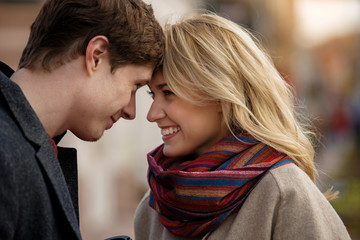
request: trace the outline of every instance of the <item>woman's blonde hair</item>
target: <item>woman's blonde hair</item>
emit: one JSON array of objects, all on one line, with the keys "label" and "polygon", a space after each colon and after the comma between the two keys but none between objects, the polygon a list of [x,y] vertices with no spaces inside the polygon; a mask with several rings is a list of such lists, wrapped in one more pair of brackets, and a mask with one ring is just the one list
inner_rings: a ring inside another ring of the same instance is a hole
[{"label": "woman's blonde hair", "polygon": [[205,104],[209,102],[220,101],[224,120],[231,133],[241,130],[247,131],[257,139],[261,141],[292,158],[301,169],[315,182],[314,149],[312,142],[313,132],[306,129],[295,114],[294,94],[275,68],[271,58],[267,56],[251,33],[242,27],[231,21],[211,13],[202,13],[184,19],[178,23],[165,26],[165,44],[166,48],[163,66],[163,73],[169,87],[173,90],[175,94],[197,105]]}]

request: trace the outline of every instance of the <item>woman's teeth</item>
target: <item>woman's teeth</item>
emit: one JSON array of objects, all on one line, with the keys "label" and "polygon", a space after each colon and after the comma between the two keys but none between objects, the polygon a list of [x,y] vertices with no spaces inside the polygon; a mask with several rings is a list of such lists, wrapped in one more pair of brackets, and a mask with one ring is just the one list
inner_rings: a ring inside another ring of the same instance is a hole
[{"label": "woman's teeth", "polygon": [[180,131],[180,127],[171,127],[169,128],[163,129],[162,128],[161,133],[163,136],[167,136],[175,133]]}]

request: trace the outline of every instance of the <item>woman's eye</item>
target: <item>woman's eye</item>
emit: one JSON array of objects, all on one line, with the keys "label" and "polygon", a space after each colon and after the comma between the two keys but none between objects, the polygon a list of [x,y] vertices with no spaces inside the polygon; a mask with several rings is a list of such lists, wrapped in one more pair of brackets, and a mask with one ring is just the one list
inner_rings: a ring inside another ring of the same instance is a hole
[{"label": "woman's eye", "polygon": [[168,90],[163,90],[163,93],[165,96],[174,95],[174,93],[172,91]]},{"label": "woman's eye", "polygon": [[153,94],[155,93],[149,90],[147,92],[150,96],[150,97],[154,99],[155,94]]}]

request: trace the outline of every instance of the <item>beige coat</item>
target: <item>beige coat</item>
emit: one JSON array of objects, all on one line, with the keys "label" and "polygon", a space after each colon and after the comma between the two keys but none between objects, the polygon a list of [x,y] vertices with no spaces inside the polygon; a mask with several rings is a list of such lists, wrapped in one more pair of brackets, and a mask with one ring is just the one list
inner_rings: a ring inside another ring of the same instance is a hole
[{"label": "beige coat", "polygon": [[[306,240],[315,239],[322,239],[326,240],[337,239],[351,239],[342,221],[333,208],[323,195],[304,172],[293,164],[286,164],[270,171],[261,181],[250,194],[242,207],[238,212],[231,215],[214,231],[202,237],[190,239],[226,240],[238,240],[289,239],[293,240],[302,239]],[[135,240],[172,240],[189,239],[176,236],[167,231],[159,221],[157,214],[148,204],[149,193],[147,193],[142,200],[137,209],[135,216]]]}]

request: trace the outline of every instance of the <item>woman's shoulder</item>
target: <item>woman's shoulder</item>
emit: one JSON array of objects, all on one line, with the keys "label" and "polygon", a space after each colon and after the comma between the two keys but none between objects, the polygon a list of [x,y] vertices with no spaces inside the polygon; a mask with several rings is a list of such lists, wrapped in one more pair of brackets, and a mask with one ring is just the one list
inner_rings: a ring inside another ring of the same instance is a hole
[{"label": "woman's shoulder", "polygon": [[340,218],[330,204],[317,187],[305,173],[294,164],[286,164],[271,170],[266,174],[252,191],[238,212],[233,214],[216,230],[210,235],[208,239],[215,239],[225,234],[224,240],[231,239],[235,236],[242,236],[242,239],[350,239],[345,227]]},{"label": "woman's shoulder", "polygon": [[312,181],[307,174],[294,164],[286,164],[270,170],[267,174],[263,176],[251,192],[243,205],[258,205],[268,208],[270,204],[278,204],[284,202],[288,204],[295,204],[295,200],[299,200],[299,204],[305,200],[308,201],[312,200],[315,201],[327,201],[319,189]]},{"label": "woman's shoulder", "polygon": [[283,217],[287,215],[291,218],[298,218],[303,217],[305,221],[307,217],[319,219],[322,216],[330,216],[335,218],[339,217],[329,202],[321,191],[305,172],[294,164],[286,164],[271,170],[263,178],[254,189],[248,198],[250,198],[249,202],[254,201],[254,198],[265,198],[267,201],[259,205],[268,208],[270,204],[274,212],[279,216]]},{"label": "woman's shoulder", "polygon": [[282,198],[295,194],[300,193],[303,195],[307,193],[311,193],[311,195],[316,194],[315,196],[323,195],[318,188],[312,181],[308,175],[302,170],[294,164],[285,164],[287,165],[282,165],[269,171],[269,173],[263,177],[263,178],[259,183],[260,189],[262,185],[267,188],[271,187],[271,190],[276,191],[280,194]]}]

